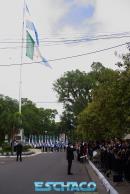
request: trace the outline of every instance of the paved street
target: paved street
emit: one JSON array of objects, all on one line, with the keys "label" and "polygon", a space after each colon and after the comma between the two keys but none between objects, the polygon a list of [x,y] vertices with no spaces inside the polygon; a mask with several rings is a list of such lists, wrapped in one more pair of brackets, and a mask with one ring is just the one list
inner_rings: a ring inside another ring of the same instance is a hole
[{"label": "paved street", "polygon": [[[43,153],[39,155],[23,159],[23,162],[16,162],[14,158],[12,160],[11,158],[5,159],[0,159],[0,194],[31,194],[35,193],[34,188],[33,181],[85,181],[89,181],[90,177],[86,168],[85,165],[81,164],[76,161],[73,162],[73,165],[72,172],[74,172],[74,175],[68,176],[67,173],[67,162],[65,157],[65,153],[61,152],[56,152],[52,153]],[[70,193],[72,194],[74,192],[63,192],[68,194]],[[50,192],[52,193],[56,193],[58,192]]]}]

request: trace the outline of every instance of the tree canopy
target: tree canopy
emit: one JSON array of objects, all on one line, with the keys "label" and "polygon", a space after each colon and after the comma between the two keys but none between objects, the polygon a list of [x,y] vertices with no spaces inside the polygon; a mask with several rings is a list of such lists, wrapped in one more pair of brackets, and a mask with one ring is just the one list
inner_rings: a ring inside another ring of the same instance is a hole
[{"label": "tree canopy", "polygon": [[24,128],[24,132],[27,137],[30,134],[34,134],[38,135],[39,134],[43,134],[44,130],[48,131],[48,134],[55,134],[57,129],[57,125],[55,121],[55,117],[58,111],[51,109],[37,108],[35,104],[30,100],[26,98],[23,98],[22,101],[22,111],[21,115],[18,111],[18,101],[7,96],[0,95],[0,141],[4,140],[5,134],[8,134],[10,140],[13,136],[17,132],[19,128]]},{"label": "tree canopy", "polygon": [[116,137],[123,137],[124,134],[130,132],[130,57],[130,53],[123,56],[122,63],[117,63],[118,67],[122,67],[122,69],[115,70],[108,68],[104,67],[100,62],[94,62],[91,67],[92,67],[91,72],[80,72],[79,70],[67,72],[59,79],[54,83],[54,90],[57,92],[59,101],[64,103],[64,112],[62,118],[62,123],[70,130],[68,124],[72,123],[72,119],[74,121],[73,125],[77,130],[74,131],[82,138],[95,139],[100,139]]}]

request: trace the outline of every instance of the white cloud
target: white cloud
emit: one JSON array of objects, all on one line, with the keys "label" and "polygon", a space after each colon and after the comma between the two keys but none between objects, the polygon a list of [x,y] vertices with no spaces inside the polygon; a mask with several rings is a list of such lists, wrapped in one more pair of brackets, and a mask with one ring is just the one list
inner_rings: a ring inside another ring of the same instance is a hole
[{"label": "white cloud", "polygon": [[94,20],[96,20],[102,24],[102,28],[98,30],[101,32],[103,31],[109,32],[116,31],[114,32],[125,31],[129,31],[130,29],[130,23],[128,22],[130,15],[130,10],[129,12],[130,5],[130,1],[128,0],[105,0],[105,3],[104,0],[97,0],[96,9]]},{"label": "white cloud", "polygon": [[30,2],[31,13],[34,19],[34,21],[36,21],[38,29],[39,29],[42,35],[42,36],[50,34],[55,33],[55,26],[58,20],[64,15],[65,15],[69,8],[69,4],[64,3],[64,0],[43,0],[32,1],[28,1]]}]

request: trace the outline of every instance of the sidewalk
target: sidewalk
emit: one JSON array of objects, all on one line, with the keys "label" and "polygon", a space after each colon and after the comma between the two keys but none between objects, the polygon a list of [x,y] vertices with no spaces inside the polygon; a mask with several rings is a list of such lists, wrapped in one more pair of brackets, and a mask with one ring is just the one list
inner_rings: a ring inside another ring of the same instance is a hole
[{"label": "sidewalk", "polygon": [[[113,179],[111,175],[109,178],[105,176],[105,174],[101,171],[98,169],[101,174],[102,177],[101,177],[99,177],[97,175],[95,171],[94,173],[94,171],[91,167],[91,169],[96,176],[99,178],[97,179],[99,180],[100,178],[100,184],[103,184],[101,183],[102,179],[102,178],[103,176],[104,178],[103,179],[105,180],[106,178],[106,182],[107,180],[111,186],[116,190],[118,194],[130,194],[130,183],[129,183],[125,181],[118,183],[114,183],[112,179]],[[92,164],[94,165],[93,162]],[[97,168],[96,165],[95,167]],[[107,183],[106,186],[107,188]],[[111,194],[111,192],[109,193]]]},{"label": "sidewalk", "polygon": [[128,181],[124,181],[121,183],[115,183],[112,181],[112,177],[108,178],[107,179],[113,187],[117,190],[119,194],[130,194],[130,183],[126,182]]}]

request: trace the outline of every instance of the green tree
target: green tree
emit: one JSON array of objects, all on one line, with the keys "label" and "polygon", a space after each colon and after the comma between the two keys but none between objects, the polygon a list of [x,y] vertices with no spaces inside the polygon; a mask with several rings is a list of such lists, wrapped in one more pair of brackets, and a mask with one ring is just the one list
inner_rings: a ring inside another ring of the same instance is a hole
[{"label": "green tree", "polygon": [[39,111],[40,117],[41,129],[42,133],[46,131],[49,132],[47,133],[51,135],[55,134],[56,129],[56,125],[55,118],[58,112],[56,111],[58,110],[52,109],[48,109],[40,108]]},{"label": "green tree", "polygon": [[5,134],[8,134],[10,139],[11,138],[12,138],[14,133],[15,133],[16,130],[17,132],[17,127],[19,123],[19,120],[15,117],[17,117],[18,105],[18,104],[17,100],[13,100],[13,99],[7,96],[1,95],[0,96],[0,139],[1,141],[4,140]]},{"label": "green tree", "polygon": [[29,136],[31,134],[38,134],[40,129],[39,130],[40,123],[39,110],[33,102],[27,99],[22,99],[22,128],[24,128],[24,131],[25,135]]},{"label": "green tree", "polygon": [[52,109],[37,108],[35,104],[31,101],[27,99],[22,99],[22,125],[24,129],[25,133],[25,135],[29,136],[31,134],[39,135],[44,134],[45,130],[46,132],[47,130],[48,134],[52,134],[54,133],[55,125],[55,117],[57,113],[57,111]]},{"label": "green tree", "polygon": [[104,89],[107,85],[103,86],[105,84],[111,85],[111,79],[115,79],[115,73],[117,76],[117,72],[115,72],[111,70],[106,68],[99,62],[93,62],[92,66],[92,71],[88,73],[82,72],[78,70],[65,73],[64,76],[57,80],[54,84],[54,90],[57,92],[59,99],[60,102],[63,102],[65,110],[61,118],[61,122],[64,127],[65,128],[69,130],[67,131],[72,131],[73,125],[75,129],[76,128],[77,122],[77,118],[80,112],[82,112],[86,106],[92,102],[97,90],[101,84]]},{"label": "green tree", "polygon": [[91,97],[90,95],[90,91],[92,87],[93,84],[90,76],[84,72],[81,72],[78,70],[74,71],[66,72],[64,75],[64,76],[57,80],[54,84],[54,89],[57,93],[58,94],[59,102],[63,102],[66,110],[72,113],[76,116],[80,113],[81,109],[82,111],[83,109],[89,101]]},{"label": "green tree", "polygon": [[105,138],[118,137],[122,137],[125,132],[126,132],[128,120],[129,120],[129,116],[130,110],[128,105],[129,101],[128,99],[129,99],[130,90],[128,85],[129,79],[127,81],[126,76],[124,77],[125,72],[121,73],[120,72],[105,68],[100,73],[100,77],[99,77],[97,86],[94,88],[92,96],[93,100],[80,115],[79,118],[79,123],[78,130],[79,130],[83,131],[86,135],[87,132],[91,138],[90,134],[95,138]]}]

